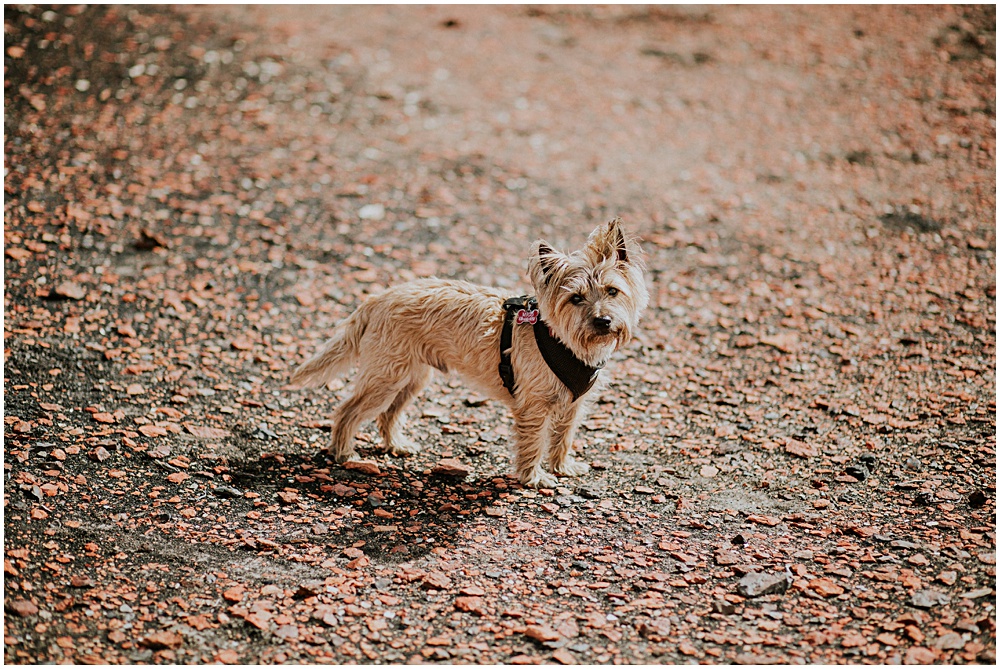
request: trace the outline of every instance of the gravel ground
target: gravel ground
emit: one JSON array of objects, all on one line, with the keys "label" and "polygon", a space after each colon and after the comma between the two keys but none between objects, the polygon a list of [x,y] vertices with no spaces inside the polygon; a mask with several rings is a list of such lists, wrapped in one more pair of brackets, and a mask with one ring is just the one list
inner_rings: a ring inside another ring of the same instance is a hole
[{"label": "gravel ground", "polygon": [[[996,663],[996,243],[995,10],[992,6],[774,7],[54,7],[18,6],[5,9],[4,437],[5,663],[837,663]],[[510,417],[448,376],[438,376],[414,406],[410,432],[426,449],[409,460],[380,456],[373,425],[358,437],[365,464],[344,468],[314,460],[330,411],[347,390],[303,391],[286,388],[288,375],[359,302],[399,281],[433,275],[489,283],[523,294],[525,255],[534,238],[574,249],[595,225],[618,215],[644,241],[652,300],[639,337],[610,367],[611,382],[581,429],[576,447],[594,470],[553,490],[524,490],[509,474]]]}]

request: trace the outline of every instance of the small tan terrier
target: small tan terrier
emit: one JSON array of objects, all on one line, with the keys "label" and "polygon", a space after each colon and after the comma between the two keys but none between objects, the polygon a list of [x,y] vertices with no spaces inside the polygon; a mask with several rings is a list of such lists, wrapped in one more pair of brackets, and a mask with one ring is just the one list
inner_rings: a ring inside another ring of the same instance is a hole
[{"label": "small tan terrier", "polygon": [[[477,390],[510,406],[515,421],[515,472],[524,486],[551,487],[557,484],[553,474],[574,476],[586,473],[590,466],[571,457],[573,435],[586,406],[586,395],[600,379],[600,371],[613,353],[629,342],[648,301],[641,251],[616,219],[593,230],[584,249],[564,255],[542,240],[535,243],[527,266],[536,297],[509,298],[501,290],[460,281],[434,279],[420,280],[394,287],[368,300],[334,329],[333,337],[293,373],[291,383],[304,387],[322,387],[357,364],[354,393],[335,410],[332,419],[332,441],[324,453],[340,463],[356,458],[352,440],[363,422],[375,418],[387,452],[397,456],[415,453],[420,447],[402,434],[403,411],[428,382],[433,369],[457,372]],[[541,468],[546,454],[550,474]]]}]

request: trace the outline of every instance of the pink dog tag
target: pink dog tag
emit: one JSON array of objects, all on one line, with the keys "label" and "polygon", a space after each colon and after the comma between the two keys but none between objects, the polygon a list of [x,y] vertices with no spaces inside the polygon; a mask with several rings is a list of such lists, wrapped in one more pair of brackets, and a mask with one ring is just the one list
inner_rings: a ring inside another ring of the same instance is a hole
[{"label": "pink dog tag", "polygon": [[538,309],[529,311],[522,309],[516,313],[516,322],[518,325],[527,323],[530,324],[535,324],[538,319]]}]

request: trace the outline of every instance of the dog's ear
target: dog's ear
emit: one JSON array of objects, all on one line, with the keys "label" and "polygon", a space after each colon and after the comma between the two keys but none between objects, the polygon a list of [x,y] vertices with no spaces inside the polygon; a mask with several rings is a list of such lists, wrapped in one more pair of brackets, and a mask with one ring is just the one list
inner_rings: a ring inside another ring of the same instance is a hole
[{"label": "dog's ear", "polygon": [[622,227],[620,218],[616,218],[608,223],[611,241],[619,262],[624,263],[629,263],[626,241]]},{"label": "dog's ear", "polygon": [[628,264],[629,256],[626,239],[622,227],[620,218],[615,218],[606,224],[595,229],[591,235],[589,241],[590,246],[601,256],[607,258],[615,258],[619,263]]},{"label": "dog's ear", "polygon": [[560,255],[546,241],[540,241],[538,244],[538,257],[539,265],[545,278],[547,284],[550,275],[556,264]]}]

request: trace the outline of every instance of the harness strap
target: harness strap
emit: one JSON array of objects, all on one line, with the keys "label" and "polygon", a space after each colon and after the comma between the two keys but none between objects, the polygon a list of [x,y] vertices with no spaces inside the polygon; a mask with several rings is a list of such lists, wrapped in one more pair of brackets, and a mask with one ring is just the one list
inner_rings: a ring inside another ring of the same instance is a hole
[{"label": "harness strap", "polygon": [[574,402],[589,391],[597,380],[599,371],[604,366],[592,367],[582,362],[564,344],[551,334],[548,325],[541,320],[537,310],[537,300],[533,297],[522,296],[508,299],[503,303],[505,314],[500,339],[500,361],[498,369],[503,384],[510,394],[514,395],[515,378],[511,360],[512,337],[514,324],[533,324],[534,338],[543,358],[550,369],[572,393]]},{"label": "harness strap", "polygon": [[513,396],[515,381],[511,358],[512,339],[513,325],[519,311],[525,310],[529,307],[537,308],[534,298],[525,295],[508,299],[502,304],[505,314],[500,339],[500,361],[498,369],[502,382],[509,393]]},{"label": "harness strap", "polygon": [[599,371],[604,366],[594,367],[590,366],[578,359],[569,348],[553,335],[547,325],[539,319],[534,325],[534,333],[536,342],[544,360],[551,370],[572,393],[574,402],[589,391],[597,380]]}]

